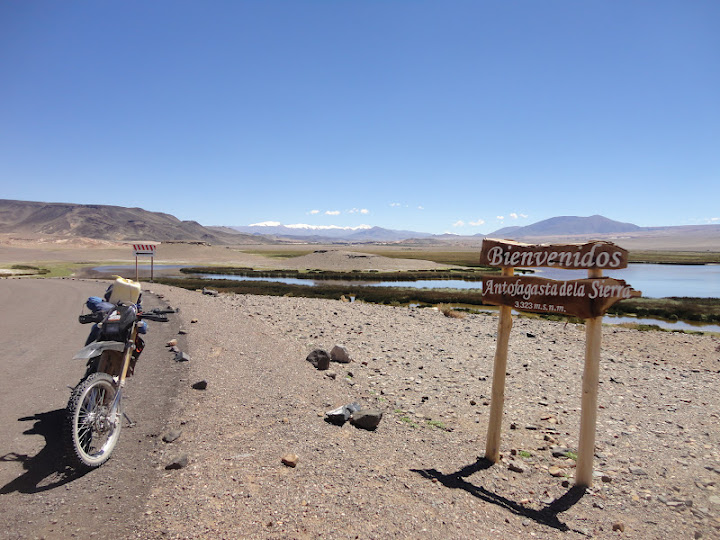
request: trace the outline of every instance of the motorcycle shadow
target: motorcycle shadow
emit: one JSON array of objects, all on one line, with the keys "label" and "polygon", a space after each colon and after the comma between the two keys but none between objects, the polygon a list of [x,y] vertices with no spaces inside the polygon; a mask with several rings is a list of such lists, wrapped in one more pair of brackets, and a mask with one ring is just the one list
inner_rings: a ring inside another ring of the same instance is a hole
[{"label": "motorcycle shadow", "polygon": [[67,484],[83,475],[68,466],[65,460],[65,452],[62,432],[66,413],[66,409],[58,409],[52,411],[41,413],[26,417],[18,418],[20,422],[35,422],[31,428],[23,432],[24,435],[42,435],[45,439],[45,446],[34,456],[13,452],[0,456],[0,462],[21,462],[26,472],[0,488],[0,495],[15,492],[30,494],[46,491]]}]

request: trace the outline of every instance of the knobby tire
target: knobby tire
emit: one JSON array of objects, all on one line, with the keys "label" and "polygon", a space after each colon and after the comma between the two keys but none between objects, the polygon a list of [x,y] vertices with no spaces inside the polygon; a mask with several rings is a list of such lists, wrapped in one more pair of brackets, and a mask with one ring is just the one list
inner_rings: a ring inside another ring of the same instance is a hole
[{"label": "knobby tire", "polygon": [[117,391],[116,385],[112,377],[105,373],[93,373],[79,383],[74,389],[68,402],[64,432],[66,452],[72,466],[80,470],[87,470],[99,467],[109,459],[119,437],[122,424],[122,415],[119,405],[116,411],[110,410]]}]

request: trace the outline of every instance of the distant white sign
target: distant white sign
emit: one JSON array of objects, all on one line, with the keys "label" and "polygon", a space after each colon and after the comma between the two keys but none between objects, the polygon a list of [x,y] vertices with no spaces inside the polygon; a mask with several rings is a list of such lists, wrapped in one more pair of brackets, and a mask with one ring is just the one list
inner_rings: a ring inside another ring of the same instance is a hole
[{"label": "distant white sign", "polygon": [[133,244],[134,252],[135,255],[147,255],[154,256],[156,247],[156,245],[150,244]]}]

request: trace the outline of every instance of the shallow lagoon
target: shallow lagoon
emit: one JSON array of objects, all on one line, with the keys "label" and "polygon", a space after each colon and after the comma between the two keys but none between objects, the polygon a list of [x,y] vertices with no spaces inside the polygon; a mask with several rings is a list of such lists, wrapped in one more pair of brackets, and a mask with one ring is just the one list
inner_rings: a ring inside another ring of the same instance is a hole
[{"label": "shallow lagoon", "polygon": [[[635,289],[642,291],[642,296],[648,298],[681,297],[720,298],[720,265],[715,264],[707,265],[638,264],[630,264],[626,269],[603,272],[609,277],[624,280]],[[587,277],[587,271],[546,268],[537,269],[536,275],[552,279],[579,279]]]},{"label": "shallow lagoon", "polygon": [[[632,264],[626,269],[603,273],[609,277],[624,280],[636,290],[642,291],[643,296],[649,298],[680,297],[720,298],[720,265],[675,265],[653,264]],[[481,282],[458,280],[426,280],[410,281],[358,282],[348,281],[338,282],[293,278],[261,278],[232,275],[198,274],[195,276],[205,279],[226,279],[252,281],[270,281],[291,284],[307,285],[341,283],[348,285],[421,288],[481,289]],[[587,277],[587,271],[544,268],[536,270],[535,275],[558,280],[583,279]]]},{"label": "shallow lagoon", "polygon": [[[720,265],[631,264],[627,269],[604,272],[606,276],[624,280],[635,289],[642,291],[644,297],[660,298],[673,296],[680,297],[720,298]],[[350,286],[364,286],[387,287],[472,289],[481,290],[481,281],[448,280],[388,281],[383,282],[318,280],[293,278],[248,277],[224,274],[186,274],[184,275],[205,279],[225,279],[243,281],[267,281],[298,285],[343,284]],[[616,324],[629,323],[657,325],[664,329],[693,331],[720,332],[720,325],[697,325],[681,321],[670,321],[648,318],[641,318],[606,315],[605,323]],[[557,280],[579,279],[587,277],[587,271],[544,268],[537,270],[535,275]],[[127,273],[131,268],[134,273],[134,265],[130,266],[103,266],[92,269],[101,272]],[[155,265],[155,269],[178,270],[184,265]],[[151,265],[140,265],[138,269],[149,272]]]}]

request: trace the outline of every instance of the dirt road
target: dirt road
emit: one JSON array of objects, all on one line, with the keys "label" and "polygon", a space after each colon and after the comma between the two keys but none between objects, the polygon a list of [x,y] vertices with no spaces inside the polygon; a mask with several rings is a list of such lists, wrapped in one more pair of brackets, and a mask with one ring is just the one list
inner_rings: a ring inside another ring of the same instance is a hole
[{"label": "dirt road", "polygon": [[[152,323],[146,340],[147,346],[139,361],[135,377],[129,380],[126,395],[126,413],[137,424],[130,429],[126,424],[112,459],[98,470],[79,477],[65,466],[61,437],[61,427],[70,386],[76,384],[84,370],[83,362],[71,359],[86,338],[90,327],[78,324],[77,317],[87,296],[103,294],[108,282],[70,280],[0,279],[0,349],[3,353],[0,362],[0,538],[47,538],[128,536],[142,508],[147,493],[161,468],[155,457],[167,419],[172,414],[178,385],[184,369],[164,347],[166,341],[177,334],[179,323],[174,315],[167,324]],[[145,309],[165,305],[159,298],[144,294]]]}]

